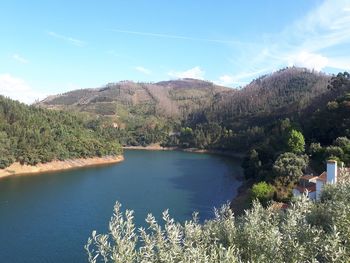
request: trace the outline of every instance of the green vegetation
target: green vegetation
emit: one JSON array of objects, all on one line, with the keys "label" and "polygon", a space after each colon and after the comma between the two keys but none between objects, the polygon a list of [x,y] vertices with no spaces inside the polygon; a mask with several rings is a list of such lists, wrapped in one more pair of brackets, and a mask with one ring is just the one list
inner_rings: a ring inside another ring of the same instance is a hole
[{"label": "green vegetation", "polygon": [[199,109],[208,107],[214,102],[215,96],[221,92],[231,90],[228,88],[217,86],[210,82],[192,79],[180,79],[182,80],[167,81],[155,83],[136,83],[129,81],[125,81],[117,83],[111,83],[102,88],[96,89],[87,89],[77,90],[56,96],[50,97],[37,104],[42,107],[54,109],[83,112],[94,118],[98,116],[100,121],[104,121],[109,124],[113,123],[119,131],[118,139],[121,144],[126,145],[136,146],[140,145],[145,146],[154,143],[177,145],[180,141],[170,134],[174,131],[179,131],[181,128],[181,121],[187,118],[190,114]]},{"label": "green vegetation", "polygon": [[258,183],[253,185],[251,191],[251,199],[254,200],[258,200],[264,205],[265,205],[270,201],[272,200],[275,190],[275,189],[272,185],[268,184],[265,182],[260,182]]},{"label": "green vegetation", "polygon": [[[317,173],[324,169],[326,159],[331,158],[344,162],[346,166],[350,166],[350,75],[345,72],[332,77],[299,68],[287,68],[255,80],[244,88],[239,90],[220,87],[208,82],[189,79],[155,83],[143,83],[123,82],[109,85],[100,89],[79,90],[46,99],[40,105],[57,111],[22,104],[0,97],[0,169],[16,161],[32,165],[53,160],[118,154],[122,151],[120,145],[148,145],[152,143],[159,143],[164,146],[190,147],[247,153],[242,164],[246,178],[252,182],[251,199],[258,199],[264,206],[254,200],[252,208],[243,215],[235,218],[227,205],[216,211],[216,217],[200,225],[196,216],[183,224],[177,223],[165,211],[163,215],[164,227],[158,224],[153,216],[146,217],[149,228],[136,232],[131,211],[121,212],[119,203],[115,208],[115,213],[110,223],[110,234],[98,236],[95,231],[86,246],[90,262],[104,261],[123,262],[347,262],[350,257],[350,204],[350,186],[348,182],[326,187],[319,202],[314,203],[306,200],[291,200],[291,189],[306,170]],[[291,208],[284,212],[276,211],[267,204],[272,199],[279,201],[291,201]],[[63,109],[74,112],[68,114]]]},{"label": "green vegetation", "polygon": [[17,161],[23,164],[27,164],[34,165],[38,163],[43,163],[55,160],[63,160],[71,158],[82,158],[109,155],[116,155],[121,153],[121,148],[119,144],[108,135],[108,128],[97,130],[89,129],[87,121],[82,116],[65,112],[47,110],[23,104],[0,96],[0,168],[4,168]]},{"label": "green vegetation", "polygon": [[[288,118],[277,118],[279,119],[267,118],[260,121],[260,126],[245,131],[247,139],[247,148],[249,149],[242,165],[244,169],[246,178],[253,180],[253,182],[265,181],[273,185],[276,189],[275,200],[288,201],[291,196],[291,190],[302,174],[306,171],[316,174],[324,171],[325,164],[325,160],[332,158],[345,163],[346,166],[350,166],[349,158],[350,136],[350,98],[349,94],[350,90],[350,81],[348,73],[340,73],[336,76],[332,77],[326,91],[306,104],[304,109],[289,113]],[[238,148],[241,143],[234,143]],[[303,153],[307,150],[307,156]]]},{"label": "green vegetation", "polygon": [[350,214],[350,183],[344,183],[336,185],[328,185],[322,193],[321,202],[312,202],[305,198],[296,200],[286,211],[274,210],[273,206],[264,208],[257,201],[243,216],[235,217],[227,205],[215,211],[215,218],[202,224],[198,223],[198,215],[194,214],[193,219],[182,224],[174,221],[169,215],[168,210],[163,213],[164,224],[159,224],[153,216],[149,215],[146,220],[148,225],[147,229],[142,228],[136,231],[133,221],[133,211],[122,212],[120,204],[116,204],[110,223],[110,232],[106,234],[98,234],[94,231],[86,246],[89,262],[181,262],[254,262],[265,263],[274,262],[278,263],[311,262],[349,262],[350,256],[350,226],[349,222]]},{"label": "green vegetation", "polygon": [[244,151],[262,141],[276,121],[291,117],[305,109],[321,95],[329,95],[330,91],[327,87],[330,77],[303,69],[295,68],[288,68],[255,80],[247,86],[240,90],[221,87],[205,81],[186,79],[153,83],[136,83],[127,81],[109,84],[104,88],[96,89],[77,90],[56,96],[50,97],[39,103],[40,106],[56,109],[67,109],[87,113],[94,117],[98,116],[107,122],[116,124],[120,131],[119,141],[124,145],[147,145],[153,143],[159,143],[165,146],[172,146],[189,147]]},{"label": "green vegetation", "polygon": [[303,172],[303,170],[307,167],[308,161],[308,157],[306,156],[299,156],[293,153],[288,152],[282,153],[284,154],[279,155],[277,159],[274,164],[273,169],[278,177],[280,177],[284,182],[288,183],[295,182],[302,176]]},{"label": "green vegetation", "polygon": [[288,140],[288,147],[290,151],[296,154],[300,154],[304,152],[305,150],[305,142],[304,137],[302,133],[293,129],[294,130],[291,130]]},{"label": "green vegetation", "polygon": [[[230,89],[217,86],[209,82],[188,79],[155,83],[156,84],[126,82],[111,84],[101,89],[79,90],[44,100],[40,106],[59,109],[66,108],[91,114],[94,120],[94,130],[99,131],[98,126],[109,127],[113,124],[116,128],[108,128],[109,138],[117,140],[122,145],[140,145],[145,146],[156,142],[164,146],[188,147],[247,153],[242,164],[246,178],[254,183],[265,181],[274,186],[277,191],[276,200],[288,200],[291,195],[291,188],[305,170],[314,173],[323,171],[325,158],[333,157],[350,166],[350,153],[348,143],[350,136],[350,81],[348,73],[340,73],[335,76],[330,76],[305,69],[293,67],[282,69],[272,74],[260,77],[241,89]],[[305,150],[310,159],[305,158]]]}]

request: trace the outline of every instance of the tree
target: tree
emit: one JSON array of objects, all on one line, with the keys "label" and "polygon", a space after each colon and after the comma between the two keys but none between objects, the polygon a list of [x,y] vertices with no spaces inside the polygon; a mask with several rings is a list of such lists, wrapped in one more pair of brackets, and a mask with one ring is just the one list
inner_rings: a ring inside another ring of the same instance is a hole
[{"label": "tree", "polygon": [[258,200],[264,205],[265,205],[269,202],[268,201],[272,200],[275,190],[275,188],[271,185],[265,182],[260,182],[258,183],[253,185],[252,189],[251,190],[251,199],[253,200],[257,199]]},{"label": "tree", "polygon": [[288,140],[287,144],[288,144],[289,151],[294,153],[299,154],[303,153],[305,150],[305,142],[304,137],[302,133],[298,131],[293,129],[289,134]]},{"label": "tree", "polygon": [[116,135],[110,136],[108,127],[104,128],[97,128],[97,124],[102,126],[102,123],[91,124],[83,115],[77,113],[53,111],[23,104],[0,96],[0,169],[7,167],[13,162],[17,161],[23,164],[34,165],[51,161],[55,159],[64,160],[70,158],[81,158],[106,155],[117,155],[121,153],[121,147],[115,143],[116,139]]},{"label": "tree", "polygon": [[187,146],[191,144],[193,140],[193,132],[192,128],[188,127],[184,128],[181,128],[180,140],[183,145],[187,145]]},{"label": "tree", "polygon": [[334,144],[337,146],[342,148],[343,149],[350,149],[350,140],[346,137],[339,137],[335,140]]},{"label": "tree", "polygon": [[312,155],[314,155],[319,154],[322,150],[322,145],[321,147],[320,143],[311,143],[309,147],[308,153]]},{"label": "tree", "polygon": [[344,152],[341,147],[335,146],[329,146],[325,148],[325,151],[326,159],[334,158],[338,158],[340,160],[344,159],[343,158]]},{"label": "tree", "polygon": [[259,156],[257,151],[254,149],[250,151],[249,155],[245,157],[243,161],[242,166],[244,169],[244,174],[246,178],[253,178],[257,176],[261,168],[261,161],[259,160]]},{"label": "tree", "polygon": [[280,155],[275,162],[273,166],[273,169],[278,177],[282,177],[281,178],[284,182],[285,183],[289,183],[296,182],[303,174],[303,169],[307,168],[308,160],[307,156],[299,156],[294,153],[288,152],[287,152]]},{"label": "tree", "polygon": [[13,153],[11,147],[11,143],[6,133],[0,131],[0,169],[3,169],[12,164],[14,161]]}]

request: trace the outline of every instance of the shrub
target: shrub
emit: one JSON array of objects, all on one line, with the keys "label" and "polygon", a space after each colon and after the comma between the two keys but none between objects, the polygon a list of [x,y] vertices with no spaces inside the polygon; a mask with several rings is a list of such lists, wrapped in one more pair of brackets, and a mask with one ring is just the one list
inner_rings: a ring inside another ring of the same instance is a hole
[{"label": "shrub", "polygon": [[272,200],[275,190],[273,186],[265,182],[259,182],[261,183],[254,184],[251,190],[251,199],[253,200],[257,199],[258,200],[263,204],[265,205],[269,202],[268,201]]},{"label": "shrub", "polygon": [[148,228],[141,228],[137,231],[133,222],[133,212],[127,209],[124,214],[119,203],[115,205],[114,214],[110,221],[108,234],[98,234],[94,230],[85,247],[89,263],[106,262],[126,262],[130,263],[143,262],[156,262],[160,263],[177,262],[210,262],[256,262],[263,263],[274,262],[278,263],[311,262],[350,262],[350,202],[350,183],[341,183],[335,186],[326,186],[320,202],[311,202],[304,196],[297,200],[283,213],[276,212],[272,207],[265,208],[258,202],[254,202],[252,208],[236,219],[228,205],[224,205],[221,209],[215,210],[215,217],[200,224],[198,220],[198,215],[194,214],[192,219],[181,224],[170,217],[168,211],[163,212],[163,225],[159,224],[150,213],[146,220]]}]

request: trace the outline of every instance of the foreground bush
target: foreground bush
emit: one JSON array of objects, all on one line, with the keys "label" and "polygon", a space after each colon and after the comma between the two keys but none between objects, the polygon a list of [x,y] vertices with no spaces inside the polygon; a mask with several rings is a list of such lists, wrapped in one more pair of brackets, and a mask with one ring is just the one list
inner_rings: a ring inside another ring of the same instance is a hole
[{"label": "foreground bush", "polygon": [[320,203],[314,203],[304,198],[297,200],[286,212],[274,210],[272,206],[265,209],[257,202],[242,216],[235,218],[228,205],[223,205],[220,209],[216,210],[214,219],[206,221],[203,225],[198,222],[197,214],[193,214],[193,219],[182,224],[174,221],[169,215],[168,210],[163,213],[164,226],[159,225],[153,215],[148,215],[146,221],[149,227],[147,229],[141,228],[136,231],[133,221],[133,211],[127,210],[123,214],[120,203],[116,203],[113,216],[110,221],[108,234],[98,234],[94,231],[85,248],[88,253],[89,262],[211,262],[324,262],[350,262],[350,184],[346,183],[336,186],[329,186],[325,189]]}]

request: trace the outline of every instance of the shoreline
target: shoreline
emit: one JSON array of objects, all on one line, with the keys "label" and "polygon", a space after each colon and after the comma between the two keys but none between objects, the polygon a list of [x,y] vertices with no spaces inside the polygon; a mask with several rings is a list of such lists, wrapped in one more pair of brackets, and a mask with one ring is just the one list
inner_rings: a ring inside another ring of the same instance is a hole
[{"label": "shoreline", "polygon": [[62,161],[57,160],[46,163],[40,163],[34,166],[28,165],[22,165],[18,162],[13,163],[8,167],[4,169],[0,169],[0,179],[5,177],[19,175],[33,175],[37,174],[55,172],[87,167],[99,166],[118,163],[124,160],[124,155],[119,155],[117,156],[94,157],[86,158],[70,159]]},{"label": "shoreline", "polygon": [[[11,176],[24,175],[34,175],[38,174],[56,172],[76,169],[90,167],[109,165],[124,161],[124,155],[119,155],[117,156],[94,157],[88,158],[69,159],[64,161],[59,161],[57,160],[46,163],[40,163],[34,166],[28,165],[22,165],[18,162],[16,162],[4,169],[0,169],[0,179]],[[229,151],[192,148],[168,147],[163,147],[158,144],[152,144],[154,145],[142,146],[124,146],[123,150],[136,150],[159,151],[178,151],[196,153],[221,155],[238,159],[242,159],[244,155],[241,153],[236,153]],[[246,199],[248,189],[251,183],[243,179],[241,174],[237,179],[243,182],[239,188],[236,196],[230,200],[230,206],[236,212],[243,212],[240,203]]]},{"label": "shoreline", "polygon": [[250,189],[253,185],[253,181],[244,179],[242,183],[238,189],[236,197],[233,198],[230,202],[230,207],[236,216],[239,215],[243,214],[245,210],[249,208],[250,198]]},{"label": "shoreline", "polygon": [[[237,153],[230,151],[216,150],[212,150],[193,148],[168,147],[163,147],[158,144],[153,144],[146,146],[124,146],[123,149],[126,150],[136,150],[159,151],[179,151],[195,153],[204,153],[220,155],[237,159],[244,159],[244,153]],[[245,180],[242,173],[237,179],[242,182],[242,183],[238,189],[236,196],[230,200],[230,206],[236,215],[242,214],[247,207],[247,201],[249,198],[249,190],[252,184],[252,182],[248,180]]]},{"label": "shoreline", "polygon": [[179,151],[195,153],[201,153],[214,154],[232,157],[234,158],[243,159],[245,154],[241,153],[237,153],[230,151],[221,150],[209,149],[189,148],[173,147],[165,147],[161,146],[158,144],[151,144],[153,145],[143,146],[123,146],[124,151],[125,150],[139,150],[160,151]]}]

